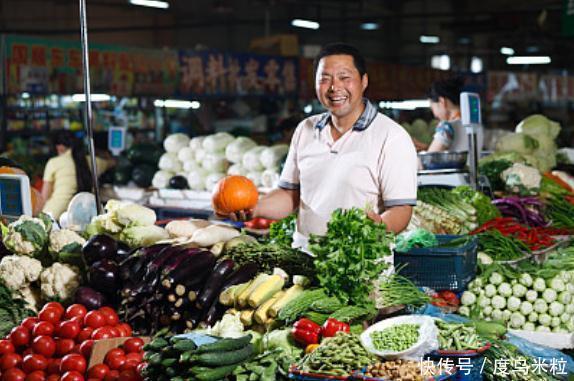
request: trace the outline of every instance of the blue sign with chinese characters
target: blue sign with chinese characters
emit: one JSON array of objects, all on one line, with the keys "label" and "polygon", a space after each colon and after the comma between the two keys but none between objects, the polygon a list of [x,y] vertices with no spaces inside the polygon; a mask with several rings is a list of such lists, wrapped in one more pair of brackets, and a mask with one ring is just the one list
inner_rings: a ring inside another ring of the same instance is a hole
[{"label": "blue sign with chinese characters", "polygon": [[240,53],[226,53],[215,51],[202,51],[180,50],[179,54],[180,68],[180,82],[178,92],[180,96],[195,97],[251,95],[280,96],[293,96],[297,94],[298,76],[298,59],[290,58]]}]

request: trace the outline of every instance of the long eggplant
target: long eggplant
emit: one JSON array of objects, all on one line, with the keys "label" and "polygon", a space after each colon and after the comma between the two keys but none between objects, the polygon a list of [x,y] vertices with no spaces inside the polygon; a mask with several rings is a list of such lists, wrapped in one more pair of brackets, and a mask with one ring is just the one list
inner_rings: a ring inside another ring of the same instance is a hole
[{"label": "long eggplant", "polygon": [[221,292],[222,291],[232,286],[243,283],[247,282],[255,277],[259,271],[257,264],[253,263],[249,263],[241,266],[228,276],[225,280],[221,288]]},{"label": "long eggplant", "polygon": [[191,256],[178,265],[179,266],[170,272],[162,281],[163,286],[168,289],[178,284],[185,284],[186,288],[193,286],[194,281],[201,282],[211,271],[216,262],[216,258],[211,252],[203,250]]},{"label": "long eggplant", "polygon": [[128,280],[134,283],[141,281],[145,273],[146,265],[160,254],[162,250],[169,246],[168,244],[158,244],[139,249],[120,263],[120,269],[119,274],[122,281],[127,282]]},{"label": "long eggplant", "polygon": [[203,318],[203,322],[208,326],[212,326],[223,317],[224,314],[229,307],[222,305],[216,298],[212,303],[209,309]]},{"label": "long eggplant", "polygon": [[161,275],[162,279],[168,276],[173,271],[182,265],[184,261],[185,261],[192,256],[202,252],[203,250],[196,248],[184,248],[177,254],[168,260],[163,266],[161,270]]},{"label": "long eggplant", "polygon": [[233,260],[229,259],[225,259],[217,263],[206,282],[196,302],[197,308],[201,309],[208,308],[219,293],[223,285],[225,278],[232,273],[235,264]]}]

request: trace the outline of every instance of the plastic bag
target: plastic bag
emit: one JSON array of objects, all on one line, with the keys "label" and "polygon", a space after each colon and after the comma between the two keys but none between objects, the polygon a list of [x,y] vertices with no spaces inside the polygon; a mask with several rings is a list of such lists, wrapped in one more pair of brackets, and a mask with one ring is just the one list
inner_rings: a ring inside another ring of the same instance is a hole
[{"label": "plastic bag", "polygon": [[[438,349],[439,348],[438,335],[438,331],[433,318],[427,316],[415,315],[407,315],[383,320],[373,325],[363,332],[360,336],[361,343],[365,348],[369,352],[386,359],[402,359],[419,361],[424,355]],[[375,349],[371,339],[371,334],[375,331],[380,331],[386,328],[401,324],[419,324],[419,338],[416,344],[406,350],[399,352],[382,351]]]},{"label": "plastic bag", "polygon": [[407,252],[414,247],[418,247],[422,248],[433,247],[438,245],[438,241],[434,234],[422,228],[417,228],[401,234],[397,237],[396,246],[396,251],[401,252]]}]

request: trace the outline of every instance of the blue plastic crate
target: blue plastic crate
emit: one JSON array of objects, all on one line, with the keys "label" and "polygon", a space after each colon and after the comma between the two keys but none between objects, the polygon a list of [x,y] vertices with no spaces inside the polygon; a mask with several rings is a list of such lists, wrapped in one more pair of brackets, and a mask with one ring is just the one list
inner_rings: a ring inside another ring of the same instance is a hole
[{"label": "blue plastic crate", "polygon": [[[410,279],[419,287],[428,287],[437,290],[444,290],[463,291],[468,283],[475,277],[477,264],[478,238],[472,236],[472,239],[464,245],[452,248],[448,247],[414,248],[406,252],[394,252],[394,259],[395,267],[403,267],[400,274]],[[436,238],[440,244],[449,242],[454,239],[464,237],[455,235],[437,235]]]}]

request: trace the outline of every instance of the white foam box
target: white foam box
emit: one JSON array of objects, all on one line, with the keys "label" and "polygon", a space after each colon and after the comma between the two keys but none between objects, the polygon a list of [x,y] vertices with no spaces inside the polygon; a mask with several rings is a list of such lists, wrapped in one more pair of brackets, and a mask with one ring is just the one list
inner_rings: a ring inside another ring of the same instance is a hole
[{"label": "white foam box", "polygon": [[510,329],[509,332],[517,336],[527,340],[533,343],[545,346],[556,349],[570,349],[574,348],[574,334],[570,333],[539,332],[528,331],[520,330],[514,330]]}]

